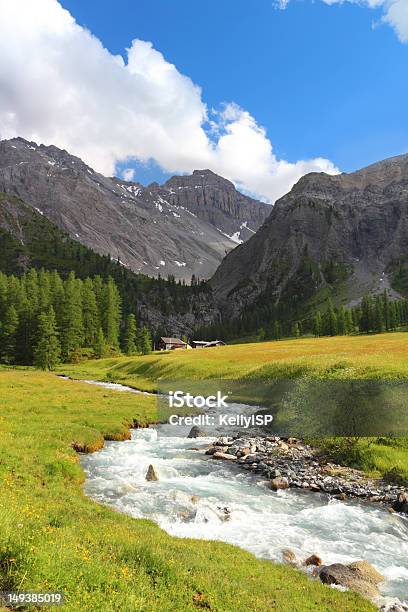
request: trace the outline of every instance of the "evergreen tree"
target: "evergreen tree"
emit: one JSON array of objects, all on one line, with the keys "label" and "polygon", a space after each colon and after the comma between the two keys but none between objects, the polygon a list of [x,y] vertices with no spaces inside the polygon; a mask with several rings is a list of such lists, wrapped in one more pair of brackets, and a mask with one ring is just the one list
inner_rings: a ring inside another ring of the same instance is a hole
[{"label": "evergreen tree", "polygon": [[345,335],[346,333],[346,319],[345,310],[344,306],[340,306],[337,313],[337,322],[338,334],[341,335]]},{"label": "evergreen tree", "polygon": [[352,311],[347,309],[345,312],[345,331],[346,335],[353,333],[354,329],[353,315]]},{"label": "evergreen tree", "polygon": [[60,360],[61,349],[58,336],[55,312],[52,306],[47,312],[39,315],[38,338],[34,353],[34,364],[38,367],[44,370],[54,370]]},{"label": "evergreen tree", "polygon": [[387,290],[384,290],[382,298],[383,304],[384,322],[385,328],[387,331],[391,329],[390,324],[391,326],[390,315],[390,303]]},{"label": "evergreen tree", "polygon": [[103,329],[107,343],[115,350],[119,350],[119,334],[121,315],[121,302],[118,290],[112,278],[110,277],[107,284],[104,286],[102,303],[103,301],[103,312],[102,317]]},{"label": "evergreen tree", "polygon": [[397,313],[396,302],[394,301],[390,301],[389,304],[389,330],[394,330],[397,328],[398,324],[398,318]]},{"label": "evergreen tree", "polygon": [[91,279],[87,279],[83,282],[82,293],[82,306],[83,318],[84,340],[85,347],[94,347],[97,339],[98,331],[100,327],[99,312],[93,287],[93,283]]},{"label": "evergreen tree", "polygon": [[258,341],[264,341],[266,337],[266,332],[264,328],[262,326],[258,331],[257,337],[258,335]]},{"label": "evergreen tree", "polygon": [[384,313],[382,299],[378,295],[375,300],[374,306],[373,321],[373,327],[374,331],[378,332],[382,332],[385,326]]},{"label": "evergreen tree", "polygon": [[275,321],[274,326],[274,339],[278,341],[279,340],[280,340],[282,335],[280,322],[279,321]]},{"label": "evergreen tree", "polygon": [[141,330],[140,339],[140,348],[143,355],[150,354],[152,350],[152,341],[150,332],[148,328],[144,326]]},{"label": "evergreen tree", "polygon": [[294,338],[299,338],[301,334],[301,332],[299,322],[295,322],[292,328],[292,336],[296,337]]},{"label": "evergreen tree", "polygon": [[313,333],[315,337],[320,337],[322,334],[322,319],[320,311],[316,311],[313,321]]},{"label": "evergreen tree", "polygon": [[137,331],[136,318],[134,314],[131,314],[127,316],[125,333],[124,342],[124,347],[126,355],[134,355],[137,351]]},{"label": "evergreen tree", "polygon": [[14,363],[16,356],[16,334],[19,321],[17,312],[15,307],[12,304],[6,311],[3,323],[1,327],[1,359],[3,363],[10,364]]},{"label": "evergreen tree", "polygon": [[105,357],[107,353],[107,347],[105,339],[101,326],[98,330],[94,348],[95,357],[99,359]]},{"label": "evergreen tree", "polygon": [[82,310],[82,297],[81,293],[82,285],[81,281],[75,278],[74,273],[70,273],[65,285],[65,298],[63,311],[61,340],[62,346],[62,352],[64,361],[71,361],[79,349],[83,347],[84,339],[84,332]]},{"label": "evergreen tree", "polygon": [[330,336],[337,336],[338,332],[337,316],[331,301],[329,301],[328,307],[325,315],[324,328],[324,334]]}]

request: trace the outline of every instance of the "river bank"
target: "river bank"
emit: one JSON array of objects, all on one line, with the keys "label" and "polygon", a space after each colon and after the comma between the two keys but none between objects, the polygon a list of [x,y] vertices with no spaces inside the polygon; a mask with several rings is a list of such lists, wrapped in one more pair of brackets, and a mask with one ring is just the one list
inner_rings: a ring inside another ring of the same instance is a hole
[{"label": "river bank", "polygon": [[[296,438],[282,439],[278,437],[253,437],[237,436],[235,437],[221,437],[216,440],[206,449],[205,453],[217,459],[232,461],[242,468],[268,478],[272,490],[295,488],[315,492],[322,492],[340,500],[356,498],[387,505],[390,510],[408,514],[408,489],[388,483],[381,479],[369,479],[362,471],[329,462],[320,454],[319,450]],[[196,429],[193,435],[199,433]]]},{"label": "river bank", "polygon": [[[142,426],[152,422],[156,414],[154,398],[59,379],[55,375],[32,370],[0,368],[0,454],[0,479],[2,490],[0,502],[0,549],[1,555],[0,590],[65,593],[64,608],[67,612],[117,610],[183,610],[197,612],[197,608],[243,612],[271,609],[312,610],[330,612],[335,608],[347,612],[372,612],[373,606],[354,593],[342,593],[311,581],[304,575],[290,567],[258,559],[241,548],[218,541],[174,538],[161,528],[145,508],[150,520],[138,520],[93,501],[83,491],[85,477],[76,448],[95,449],[104,446],[103,453],[116,444],[126,452],[132,448],[133,441],[128,439],[129,428],[136,422]],[[152,429],[139,429],[140,434],[151,435]],[[121,467],[123,482],[127,477],[123,463]],[[105,440],[127,440],[119,443]],[[100,457],[101,453],[94,453],[91,457]]]}]

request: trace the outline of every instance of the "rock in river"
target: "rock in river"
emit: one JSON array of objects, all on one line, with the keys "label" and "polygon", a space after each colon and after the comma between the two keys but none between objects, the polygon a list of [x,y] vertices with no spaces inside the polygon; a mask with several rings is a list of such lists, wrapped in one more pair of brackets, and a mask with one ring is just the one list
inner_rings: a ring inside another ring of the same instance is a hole
[{"label": "rock in river", "polygon": [[[333,584],[343,586],[368,598],[373,600],[380,595],[376,582],[374,584],[372,576],[376,575],[370,571],[372,570],[379,575],[367,562],[362,562],[367,565],[366,569],[367,573],[361,572],[353,569],[353,565],[347,566],[340,563],[336,563],[328,566],[322,566],[319,572],[320,580],[325,584]],[[371,568],[369,573],[367,569],[368,565]]]},{"label": "rock in river", "polygon": [[202,430],[198,429],[200,428],[196,426],[193,426],[188,435],[188,438],[195,438],[202,437],[206,437],[207,434]]},{"label": "rock in river", "polygon": [[273,479],[272,478],[270,485],[272,489],[276,491],[282,489],[288,489],[289,487],[289,482],[287,478],[285,477],[277,477]]},{"label": "rock in river", "polygon": [[159,479],[158,476],[153,465],[149,465],[148,472],[147,470],[146,476],[146,480],[151,482],[160,480]]},{"label": "rock in river", "polygon": [[404,513],[408,514],[408,494],[403,492],[401,492],[398,496],[396,501],[391,506],[394,511],[400,513]]}]

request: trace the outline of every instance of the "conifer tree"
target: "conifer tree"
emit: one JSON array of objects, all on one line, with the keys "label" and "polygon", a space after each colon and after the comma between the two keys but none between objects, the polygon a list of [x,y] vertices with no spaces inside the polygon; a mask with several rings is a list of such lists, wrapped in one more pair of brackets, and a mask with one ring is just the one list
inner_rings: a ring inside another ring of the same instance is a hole
[{"label": "conifer tree", "polygon": [[394,330],[397,328],[398,324],[398,318],[397,313],[396,302],[394,301],[390,301],[389,304],[389,330]]},{"label": "conifer tree", "polygon": [[352,311],[348,309],[346,309],[345,314],[345,331],[346,335],[347,335],[351,334],[354,330],[354,326],[353,315]]},{"label": "conifer tree", "polygon": [[44,370],[54,370],[60,360],[61,349],[58,336],[55,312],[52,305],[47,312],[39,314],[38,339],[34,354],[34,364],[38,367]]},{"label": "conifer tree", "polygon": [[65,285],[65,298],[63,310],[61,340],[63,357],[65,361],[70,361],[78,350],[83,347],[84,337],[84,333],[82,311],[81,281],[76,279],[74,273],[70,273]]},{"label": "conifer tree", "polygon": [[143,355],[150,354],[152,350],[152,341],[150,332],[148,328],[144,327],[141,329],[140,348]]},{"label": "conifer tree", "polygon": [[128,355],[134,355],[137,351],[137,329],[136,318],[133,313],[128,315],[126,322],[126,327],[125,331],[124,344],[125,353]]},{"label": "conifer tree", "polygon": [[19,321],[17,312],[15,307],[11,304],[6,311],[3,323],[1,327],[1,345],[0,349],[1,353],[1,359],[3,363],[10,364],[14,363],[16,355],[16,335]]},{"label": "conifer tree", "polygon": [[384,317],[383,304],[380,296],[377,296],[375,300],[373,318],[374,319],[373,324],[374,331],[381,332],[384,330],[385,324]]},{"label": "conifer tree", "polygon": [[275,321],[274,326],[274,339],[278,341],[279,340],[281,339],[281,326],[279,321]]},{"label": "conifer tree", "polygon": [[337,316],[331,301],[329,301],[328,307],[325,315],[324,334],[330,336],[337,336],[338,332]]},{"label": "conifer tree", "polygon": [[316,311],[313,321],[313,333],[315,337],[320,337],[322,334],[322,319],[320,311]]},{"label": "conifer tree", "polygon": [[299,323],[300,322],[295,322],[292,328],[292,334],[295,338],[299,338],[301,334]]},{"label": "conifer tree", "polygon": [[101,326],[98,330],[94,348],[95,357],[99,359],[104,357],[107,353],[107,347],[105,339]]},{"label": "conifer tree", "polygon": [[84,343],[86,347],[94,347],[96,342],[99,328],[100,328],[99,313],[92,281],[91,279],[87,279],[83,282],[82,291],[82,309],[83,317],[84,339]]},{"label": "conifer tree", "polygon": [[341,335],[345,335],[346,333],[346,321],[345,310],[344,306],[340,306],[337,313],[337,322],[338,334]]},{"label": "conifer tree", "polygon": [[103,291],[103,316],[102,314],[103,329],[107,343],[114,349],[119,349],[119,334],[121,314],[121,302],[118,290],[112,278],[110,277]]}]

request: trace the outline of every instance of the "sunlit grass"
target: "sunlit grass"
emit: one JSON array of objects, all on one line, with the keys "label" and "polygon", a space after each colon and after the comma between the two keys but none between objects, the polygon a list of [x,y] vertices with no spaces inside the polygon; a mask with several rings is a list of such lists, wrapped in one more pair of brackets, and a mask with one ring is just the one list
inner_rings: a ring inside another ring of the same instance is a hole
[{"label": "sunlit grass", "polygon": [[362,611],[375,609],[369,604],[351,593],[340,593],[309,579],[291,568],[262,561],[235,547],[221,543],[176,539],[167,535],[152,522],[132,519],[97,504],[85,497],[82,490],[84,475],[73,447],[94,450],[101,447],[105,439],[127,439],[129,426],[136,422],[145,424],[155,419],[155,398],[116,392],[59,379],[51,374],[20,370],[0,370],[0,590],[64,591],[66,598],[65,611],[89,610],[93,612],[173,611],[206,609],[220,612],[280,610]]}]

